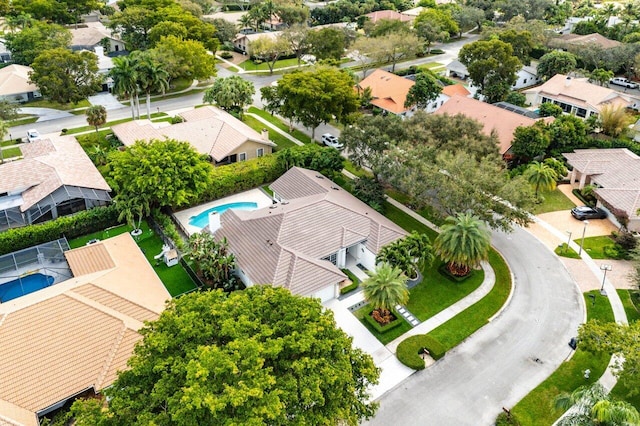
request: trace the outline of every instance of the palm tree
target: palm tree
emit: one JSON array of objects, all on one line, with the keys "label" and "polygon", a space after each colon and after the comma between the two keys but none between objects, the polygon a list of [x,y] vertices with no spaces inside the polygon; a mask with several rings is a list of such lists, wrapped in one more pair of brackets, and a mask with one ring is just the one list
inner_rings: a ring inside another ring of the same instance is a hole
[{"label": "palm tree", "polygon": [[386,324],[391,321],[391,316],[390,309],[399,304],[404,304],[408,301],[409,293],[406,284],[407,279],[402,270],[387,263],[380,263],[374,272],[366,272],[370,276],[363,283],[363,290],[365,299],[374,307],[373,317],[381,324]]},{"label": "palm tree", "polygon": [[86,119],[88,124],[95,127],[96,135],[98,135],[98,127],[105,124],[107,120],[107,112],[105,107],[101,105],[93,105],[85,111],[86,115]]},{"label": "palm tree", "polygon": [[478,266],[480,262],[487,259],[490,246],[490,234],[483,222],[478,217],[468,213],[461,213],[454,217],[448,217],[433,245],[436,253],[448,264],[447,267],[450,273],[456,276],[464,276],[469,274],[471,268]]},{"label": "palm tree", "polygon": [[[116,207],[119,213],[118,221],[124,220],[133,228],[135,232],[139,232],[140,230],[141,223],[144,217],[150,215],[150,203],[148,198],[142,194],[137,196],[116,197]],[[138,220],[137,225],[135,221],[137,215]]]},{"label": "palm tree", "polygon": [[539,189],[548,190],[554,190],[556,186],[557,172],[547,164],[534,161],[528,167],[526,171],[527,181],[535,187],[535,197],[538,198],[538,193]]},{"label": "palm tree", "polygon": [[560,395],[555,399],[555,407],[565,410],[570,410],[557,424],[560,426],[579,425],[610,426],[636,426],[640,425],[640,415],[636,409],[630,404],[626,402],[613,400],[607,390],[598,382],[588,386],[582,386],[575,390],[571,394],[565,393]]},{"label": "palm tree", "polygon": [[113,58],[114,67],[109,74],[113,81],[114,86],[113,87],[114,92],[120,96],[129,97],[133,119],[136,119],[135,110],[135,99],[137,96],[138,90],[137,83],[138,79],[134,61],[128,56]]},{"label": "palm tree", "polygon": [[164,94],[169,86],[169,74],[166,70],[163,65],[155,61],[149,53],[145,52],[137,52],[132,55],[134,60],[133,67],[136,73],[137,85],[146,95],[146,100],[147,118],[151,120],[150,103],[151,93],[160,91]]},{"label": "palm tree", "polygon": [[381,248],[377,257],[377,262],[383,262],[388,263],[401,269],[409,278],[413,279],[417,277],[419,270],[425,269],[427,265],[433,261],[434,257],[430,239],[426,234],[420,234],[414,230],[411,234],[402,239],[393,242]]}]

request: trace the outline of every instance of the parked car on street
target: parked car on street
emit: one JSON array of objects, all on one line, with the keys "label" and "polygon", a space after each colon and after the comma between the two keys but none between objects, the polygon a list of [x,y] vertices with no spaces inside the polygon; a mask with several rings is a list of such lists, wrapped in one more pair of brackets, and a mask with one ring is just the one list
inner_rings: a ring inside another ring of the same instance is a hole
[{"label": "parked car on street", "polygon": [[27,132],[27,142],[33,142],[41,139],[39,132],[37,131],[39,130],[34,129],[29,129]]},{"label": "parked car on street", "polygon": [[338,141],[340,140],[335,136],[329,133],[326,133],[322,135],[321,140],[323,144],[323,145],[331,147],[338,149],[343,149],[344,145]]},{"label": "parked car on street", "polygon": [[615,77],[610,80],[610,84],[611,84],[617,85],[632,89],[636,89],[640,86],[636,83],[631,81],[626,78],[622,77]]},{"label": "parked car on street", "polygon": [[592,219],[605,219],[608,215],[606,211],[600,208],[594,207],[584,206],[580,206],[572,209],[570,214],[575,218],[579,220]]}]

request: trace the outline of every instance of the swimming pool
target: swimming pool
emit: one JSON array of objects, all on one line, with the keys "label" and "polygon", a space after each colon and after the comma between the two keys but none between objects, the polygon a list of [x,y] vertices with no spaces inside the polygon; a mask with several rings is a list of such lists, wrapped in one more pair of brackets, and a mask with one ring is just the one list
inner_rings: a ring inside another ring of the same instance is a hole
[{"label": "swimming pool", "polygon": [[35,273],[21,277],[0,285],[0,302],[5,302],[39,290],[52,285],[54,281],[54,277],[39,273]]},{"label": "swimming pool", "polygon": [[220,214],[229,209],[244,210],[253,210],[258,208],[258,204],[254,202],[235,202],[231,203],[225,204],[210,208],[189,219],[189,224],[195,227],[202,228],[208,225],[209,221],[209,213],[216,211]]}]

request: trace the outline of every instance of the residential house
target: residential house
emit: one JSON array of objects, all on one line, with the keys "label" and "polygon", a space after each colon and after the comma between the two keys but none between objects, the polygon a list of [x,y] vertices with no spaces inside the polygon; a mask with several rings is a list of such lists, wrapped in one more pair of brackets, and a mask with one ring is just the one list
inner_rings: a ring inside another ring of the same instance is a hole
[{"label": "residential house", "polygon": [[370,103],[374,106],[386,112],[401,116],[405,116],[413,111],[413,107],[405,107],[405,102],[410,89],[415,83],[411,80],[380,69],[377,69],[368,76],[359,82],[356,87],[359,93],[363,93],[366,89],[370,89],[372,98]]},{"label": "residential house", "polygon": [[425,111],[429,113],[433,113],[452,97],[457,96],[469,97],[472,93],[466,89],[464,85],[459,83],[457,84],[444,86],[441,93],[438,96],[432,103],[428,105]]},{"label": "residential house", "polygon": [[350,265],[359,264],[371,271],[376,267],[376,255],[383,246],[406,235],[404,230],[319,173],[311,170],[293,167],[272,184],[273,198],[278,202],[270,207],[249,211],[229,209],[221,215],[211,214],[209,229],[217,239],[227,238],[231,252],[236,256],[238,275],[247,286],[259,284],[271,284],[287,288],[294,294],[320,298],[323,302],[338,297],[340,287],[348,284],[347,276],[340,270]]},{"label": "residential house", "polygon": [[11,53],[6,47],[4,38],[0,38],[0,63],[7,63],[11,62]]},{"label": "residential house", "polygon": [[43,135],[41,140],[21,145],[23,159],[0,164],[0,231],[35,223],[39,223],[95,207],[108,204],[111,200],[109,193],[111,189],[74,137],[69,136]]},{"label": "residential house", "polygon": [[527,98],[527,102],[534,106],[547,102],[552,102],[562,108],[565,113],[572,114],[584,119],[594,115],[598,115],[603,107],[607,105],[619,105],[627,108],[631,103],[631,98],[612,89],[587,82],[587,78],[570,77],[562,74],[557,74],[542,85],[523,91]]},{"label": "residential house", "polygon": [[42,97],[36,84],[30,83],[30,73],[34,70],[30,67],[16,64],[13,64],[0,69],[0,98],[12,102],[24,102]]},{"label": "residential house", "polygon": [[381,10],[380,11],[376,11],[363,15],[367,18],[374,24],[381,20],[397,20],[403,22],[412,22],[415,16],[406,15],[393,10]]},{"label": "residential house", "polygon": [[448,77],[458,78],[462,80],[466,80],[469,76],[469,73],[465,65],[458,60],[453,60],[445,66],[446,70],[445,75]]},{"label": "residential house", "polygon": [[[538,77],[536,67],[530,66],[524,66],[517,71],[516,82],[511,87],[512,90],[516,90],[536,85],[541,81]],[[469,72],[464,64],[457,60],[454,60],[447,64],[445,74],[448,77],[457,78],[465,81],[469,76]]]},{"label": "residential house", "polygon": [[282,34],[280,31],[273,31],[275,32],[270,32],[247,34],[238,34],[233,41],[234,48],[238,51],[249,56],[252,56],[251,43],[256,40],[260,38],[265,38],[275,39]]},{"label": "residential house", "polygon": [[120,370],[124,370],[135,346],[143,337],[139,332],[145,322],[157,319],[170,295],[130,235],[127,233],[63,253],[74,277],[40,290],[0,304],[0,358],[4,367],[0,370],[0,425],[39,426],[39,417],[61,407],[69,400],[81,394],[98,392],[112,384]]},{"label": "residential house", "polygon": [[106,49],[106,53],[114,52],[125,51],[125,43],[117,36],[112,34],[111,30],[107,28],[100,22],[88,22],[80,25],[78,28],[71,28],[72,39],[70,47],[73,51],[80,50],[85,50],[94,51],[94,48],[100,46]]},{"label": "residential house", "polygon": [[617,149],[582,149],[563,154],[572,169],[570,176],[570,183],[577,182],[580,189],[589,184],[596,186],[594,193],[598,201],[598,205],[612,213],[608,218],[619,226],[626,222],[626,227],[631,231],[640,232],[640,157],[628,150],[623,148]]},{"label": "residential house", "polygon": [[569,17],[565,22],[564,26],[561,28],[556,29],[556,33],[561,34],[568,34],[572,32],[574,28],[579,22],[592,20],[594,18],[589,16],[590,17]]},{"label": "residential house", "polygon": [[585,35],[571,34],[565,34],[551,40],[550,45],[563,48],[564,49],[571,50],[571,48],[577,48],[590,45],[594,45],[604,49],[608,49],[620,46],[622,43],[618,41],[609,39],[598,33],[594,33]]},{"label": "residential house", "polygon": [[146,119],[127,122],[112,127],[113,134],[126,146],[130,146],[139,140],[148,141],[154,139],[163,140],[167,138],[189,142],[198,152],[209,156],[216,165],[228,164],[259,157],[271,153],[275,144],[268,139],[268,131],[260,134],[244,123],[227,113],[211,105],[179,113],[184,122],[175,124],[164,122],[152,122]]},{"label": "residential house", "polygon": [[[437,110],[434,114],[447,114],[452,116],[460,114],[476,120],[483,125],[483,132],[487,135],[491,135],[495,132],[499,142],[499,152],[506,160],[512,157],[509,151],[513,142],[515,129],[522,126],[533,126],[538,120],[519,113],[515,111],[502,108],[472,98],[456,95],[454,95]],[[544,119],[546,121],[551,121],[553,117]]]}]

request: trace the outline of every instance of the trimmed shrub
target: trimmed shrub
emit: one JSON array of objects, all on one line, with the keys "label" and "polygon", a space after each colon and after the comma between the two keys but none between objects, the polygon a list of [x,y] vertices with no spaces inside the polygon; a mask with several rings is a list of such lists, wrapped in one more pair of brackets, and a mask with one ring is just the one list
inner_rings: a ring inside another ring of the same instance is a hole
[{"label": "trimmed shrub", "polygon": [[64,236],[70,239],[80,236],[99,231],[118,224],[118,213],[114,204],[106,207],[99,207],[84,211],[78,213],[70,216],[65,216],[40,224],[30,225],[23,227],[10,229],[4,232],[0,233],[0,255],[8,253],[58,239]]},{"label": "trimmed shrub", "polygon": [[412,336],[402,341],[398,346],[396,351],[396,355],[399,361],[410,368],[417,370],[421,370],[425,368],[424,361],[421,356],[422,351],[425,347],[433,359],[438,360],[442,358],[446,352],[444,347],[438,340],[426,334]]},{"label": "trimmed shrub", "polygon": [[227,51],[221,51],[219,54],[220,57],[224,59],[229,59],[233,58],[233,56],[231,52]]},{"label": "trimmed shrub", "polygon": [[376,331],[380,333],[384,333],[395,328],[400,325],[404,321],[399,313],[394,309],[391,310],[396,319],[396,320],[384,326],[378,323],[370,314],[371,312],[364,316],[365,321],[371,325]]},{"label": "trimmed shrub", "polygon": [[152,218],[162,230],[167,237],[172,240],[176,247],[179,251],[184,252],[186,248],[185,243],[181,237],[176,227],[171,218],[167,215],[163,213],[158,209],[154,209],[151,213]]},{"label": "trimmed shrub", "polygon": [[351,282],[353,283],[341,289],[340,290],[340,294],[342,295],[354,290],[358,287],[359,283],[357,282]]}]

